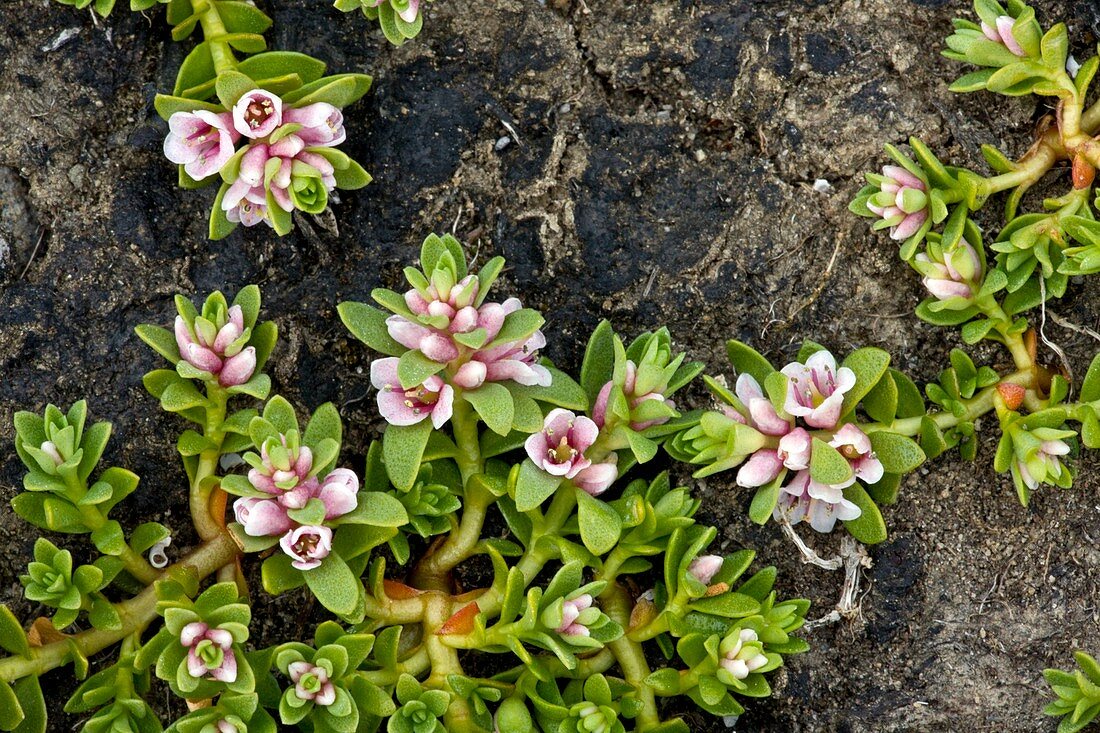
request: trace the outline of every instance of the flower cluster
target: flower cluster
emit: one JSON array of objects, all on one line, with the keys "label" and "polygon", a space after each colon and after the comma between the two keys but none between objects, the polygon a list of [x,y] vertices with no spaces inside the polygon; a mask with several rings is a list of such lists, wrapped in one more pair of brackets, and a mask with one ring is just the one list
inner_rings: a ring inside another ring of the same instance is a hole
[{"label": "flower cluster", "polygon": [[[203,109],[175,112],[169,118],[169,133],[164,142],[164,154],[173,162],[181,165],[188,176],[199,181],[220,173],[227,184],[219,195],[219,207],[229,222],[253,226],[261,222],[272,226],[295,210],[315,214],[325,210],[331,192],[337,187],[335,160],[342,161],[328,150],[343,142],[346,137],[342,111],[331,103],[320,101],[295,108],[267,89],[253,89],[240,96],[229,112],[215,113]],[[240,139],[246,142],[239,150],[235,148]],[[276,215],[276,207],[284,213]]]},{"label": "flower cluster", "polygon": [[394,45],[398,46],[418,35],[423,27],[423,13],[420,0],[335,0],[334,7],[347,13],[359,9],[366,18],[377,22],[387,40]]}]

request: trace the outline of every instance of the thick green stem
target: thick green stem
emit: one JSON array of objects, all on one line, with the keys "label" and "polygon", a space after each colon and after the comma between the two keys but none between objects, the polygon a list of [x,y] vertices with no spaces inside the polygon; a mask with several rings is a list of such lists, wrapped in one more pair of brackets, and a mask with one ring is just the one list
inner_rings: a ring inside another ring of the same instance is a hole
[{"label": "thick green stem", "polygon": [[[961,401],[967,409],[961,418],[950,412],[937,412],[927,416],[941,429],[947,429],[964,422],[968,422],[995,409],[995,397],[998,387],[994,385],[981,390],[972,399]],[[889,423],[873,423],[861,424],[860,428],[867,434],[884,430],[907,436],[913,436],[919,434],[924,416],[897,419]],[[1003,378],[1000,383],[1010,383],[1019,385],[1029,389],[1034,389],[1035,378],[1033,370],[1029,369],[1014,373]]]},{"label": "thick green stem", "polygon": [[[107,519],[97,506],[92,505],[80,504],[79,500],[86,494],[87,489],[83,482],[79,482],[75,479],[71,482],[67,482],[67,490],[66,495],[78,509],[85,526],[93,532],[102,528],[107,524]],[[127,544],[124,544],[118,556],[122,561],[127,572],[144,585],[149,585],[159,576],[160,572],[151,566],[145,558],[138,554]]]},{"label": "thick green stem", "polygon": [[190,487],[190,511],[194,525],[199,536],[204,540],[212,539],[222,533],[223,529],[219,520],[211,515],[210,502],[213,486],[207,479],[216,474],[225,436],[223,428],[227,407],[228,393],[220,387],[212,384],[208,387],[208,397],[209,403],[203,436],[214,445],[200,453],[198,463]]},{"label": "thick green stem", "polygon": [[[67,637],[63,640],[32,648],[31,659],[20,656],[12,656],[0,659],[0,680],[9,682],[31,675],[38,675],[70,661],[73,645],[84,657],[89,657],[131,635],[140,632],[156,617],[156,595],[154,586],[150,585],[134,597],[116,605],[122,626],[115,630],[92,629]],[[187,569],[201,579],[234,560],[240,550],[227,532],[206,542],[185,558],[160,574],[163,578],[172,568]]]},{"label": "thick green stem", "polygon": [[481,454],[477,426],[477,417],[469,403],[456,396],[451,420],[458,452],[455,459],[460,471],[464,487],[464,499],[460,524],[448,537],[444,543],[420,562],[413,575],[413,585],[424,590],[448,590],[450,585],[448,575],[452,569],[471,555],[480,539],[488,507],[495,501],[495,496],[479,483],[471,482],[471,478],[484,472],[484,462]]},{"label": "thick green stem", "polygon": [[208,45],[214,64],[215,71],[219,74],[228,70],[233,70],[237,68],[237,61],[229,44],[223,40],[216,40],[223,38],[227,35],[227,30],[214,3],[207,0],[191,0],[193,12],[199,15],[199,22]]},{"label": "thick green stem", "polygon": [[[645,682],[650,673],[641,644],[632,640],[626,634],[608,645],[614,655],[627,682],[635,688],[639,700],[643,706],[637,718],[637,730],[644,730],[655,727],[660,723],[653,690]],[[631,599],[623,587],[613,582],[608,585],[600,596],[600,605],[603,612],[626,629],[629,625],[632,603]]]}]

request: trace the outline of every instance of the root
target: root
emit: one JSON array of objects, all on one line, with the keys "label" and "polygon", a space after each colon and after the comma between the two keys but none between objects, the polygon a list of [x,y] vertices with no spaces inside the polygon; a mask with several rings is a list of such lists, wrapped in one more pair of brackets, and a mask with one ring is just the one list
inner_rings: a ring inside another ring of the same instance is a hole
[{"label": "root", "polygon": [[806,622],[803,628],[807,631],[836,623],[843,619],[852,619],[862,616],[862,599],[865,594],[861,592],[861,570],[871,567],[872,561],[865,548],[850,537],[845,537],[842,541],[839,555],[828,559],[823,558],[805,543],[784,516],[778,520],[784,533],[800,551],[804,563],[811,564],[827,570],[839,570],[843,568],[845,575],[839,599],[834,609],[818,619]]}]

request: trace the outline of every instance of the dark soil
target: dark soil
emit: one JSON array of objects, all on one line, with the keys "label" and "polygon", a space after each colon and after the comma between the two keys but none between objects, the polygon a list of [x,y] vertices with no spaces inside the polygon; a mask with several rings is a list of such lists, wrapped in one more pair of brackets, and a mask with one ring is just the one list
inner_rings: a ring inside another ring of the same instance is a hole
[{"label": "dark soil", "polygon": [[[919,382],[935,378],[959,336],[911,316],[922,287],[896,259],[895,246],[845,210],[865,171],[882,164],[881,146],[917,133],[946,159],[983,170],[978,145],[989,141],[1016,155],[1026,150],[1037,109],[1032,101],[950,96],[945,87],[960,69],[938,55],[953,15],[969,11],[962,2],[935,0],[588,0],[559,11],[530,0],[435,3],[421,38],[394,50],[361,17],[344,16],[318,0],[260,3],[276,19],[270,43],[325,58],[333,69],[374,74],[374,90],[349,112],[346,147],[377,179],[334,207],[338,234],[308,220],[283,240],[261,227],[209,243],[205,223],[212,193],[182,191],[160,150],[165,128],[152,108],[153,93],[170,87],[187,45],[172,43],[160,13],[131,14],[121,7],[108,22],[44,0],[7,0],[0,8],[0,446],[0,495],[10,500],[22,478],[10,428],[12,412],[88,398],[93,414],[116,427],[106,460],[138,471],[144,482],[120,515],[127,527],[154,518],[176,531],[175,553],[189,546],[185,482],[173,445],[181,425],[142,390],[141,375],[159,363],[131,332],[141,322],[169,323],[172,295],[262,284],[266,311],[283,333],[272,367],[277,390],[305,409],[335,400],[349,427],[344,451],[353,465],[378,430],[364,350],[339,324],[334,305],[382,285],[396,287],[427,231],[454,230],[481,261],[499,252],[510,260],[502,288],[545,312],[551,359],[575,369],[589,330],[605,316],[628,334],[667,323],[681,347],[721,372],[725,338],[745,339],[779,363],[793,356],[801,339],[814,338],[842,354],[860,345],[878,345]],[[791,660],[771,701],[751,703],[737,731],[1054,731],[1039,713],[1048,696],[1040,670],[1067,663],[1076,647],[1100,652],[1096,459],[1085,455],[1074,491],[1040,491],[1029,510],[1018,505],[1009,479],[990,468],[998,431],[988,419],[975,466],[947,456],[906,480],[900,504],[886,511],[891,540],[873,549],[859,618],[808,633],[813,652]],[[837,600],[841,577],[803,564],[775,527],[757,528],[744,515],[750,497],[722,476],[694,484],[725,549],[750,546],[779,567],[781,592],[813,599],[812,617],[825,615]],[[38,610],[23,600],[17,577],[31,553],[34,534],[10,511],[0,514],[0,598],[26,619]],[[1100,15],[1091,2],[1043,1],[1040,18],[1067,21],[1080,59],[1091,51]],[[311,611],[296,594],[259,607],[259,635],[307,624]],[[1098,284],[1076,281],[1054,310],[1075,323],[1096,327]],[[1046,333],[1064,347],[1081,375],[1097,344],[1048,320]],[[75,686],[65,671],[46,678],[52,698]],[[692,730],[723,731],[722,722],[692,714]],[[810,537],[823,555],[835,551],[838,538]],[[80,32],[55,50],[42,50],[71,28]],[[68,730],[79,721],[56,715],[50,730]],[[1005,354],[979,348],[979,358],[1003,363]],[[996,229],[995,203],[982,215]]]}]

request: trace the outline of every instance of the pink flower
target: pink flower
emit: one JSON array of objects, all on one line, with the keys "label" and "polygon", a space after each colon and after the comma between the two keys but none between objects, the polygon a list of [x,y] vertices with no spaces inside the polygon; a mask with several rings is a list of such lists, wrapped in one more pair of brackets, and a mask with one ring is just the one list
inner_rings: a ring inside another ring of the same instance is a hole
[{"label": "pink flower", "polygon": [[234,106],[232,112],[233,124],[237,132],[247,137],[256,139],[268,136],[282,123],[282,100],[277,96],[263,89],[254,89],[241,96]]},{"label": "pink flower", "polygon": [[611,453],[606,462],[594,464],[579,471],[573,478],[574,485],[592,496],[598,496],[608,489],[618,476],[617,461],[617,453]]},{"label": "pink flower", "polygon": [[305,571],[318,567],[323,559],[329,555],[332,548],[332,530],[326,526],[300,526],[288,532],[281,538],[279,543],[284,552],[293,559],[292,566],[297,569]]},{"label": "pink flower", "polygon": [[787,394],[783,409],[791,415],[802,418],[811,428],[833,429],[839,419],[844,396],[855,384],[856,378],[851,369],[844,367],[837,369],[834,357],[827,351],[821,350],[809,357],[804,365],[797,362],[789,364],[780,371],[788,377]]},{"label": "pink flower", "polygon": [[349,469],[343,468],[336,468],[325,477],[315,496],[321,500],[326,508],[325,520],[331,520],[342,516],[357,508],[357,493],[359,489],[359,480],[355,473]]},{"label": "pink flower", "polygon": [[849,462],[853,470],[853,477],[841,487],[851,485],[857,479],[868,485],[877,483],[884,475],[883,466],[873,451],[871,442],[867,435],[853,423],[847,423],[834,436],[829,445],[837,449]]},{"label": "pink flower", "polygon": [[859,507],[843,497],[843,487],[826,485],[813,480],[808,470],[799,472],[789,484],[783,487],[778,503],[772,515],[777,519],[785,518],[793,525],[807,519],[814,530],[824,533],[831,532],[837,519],[846,521],[858,518],[861,514]]},{"label": "pink flower", "polygon": [[1012,54],[1024,58],[1027,54],[1015,38],[1012,31],[1016,20],[1009,15],[1002,15],[995,20],[995,27],[981,21],[981,29],[983,33],[990,41],[1003,44]]},{"label": "pink flower", "polygon": [[783,463],[780,459],[776,450],[766,448],[762,448],[753,453],[749,459],[741,466],[736,477],[736,483],[743,487],[752,488],[762,486],[771,482],[778,476],[783,467]]},{"label": "pink flower", "polygon": [[801,426],[780,438],[777,454],[786,468],[797,471],[807,469],[810,461],[812,448],[812,439],[809,433]]},{"label": "pink flower", "polygon": [[380,413],[390,424],[402,426],[415,424],[430,416],[434,428],[440,429],[450,418],[453,411],[454,389],[437,375],[430,376],[420,386],[407,390],[402,389],[398,375],[399,360],[396,356],[375,360],[371,365],[371,378],[373,386],[378,389],[377,401]]},{"label": "pink flower", "polygon": [[879,184],[881,189],[866,202],[869,210],[883,219],[875,228],[891,227],[890,237],[895,240],[905,240],[917,233],[927,220],[929,213],[929,203],[927,193],[927,184],[923,180],[901,166],[886,165],[882,170],[882,180]]},{"label": "pink flower", "polygon": [[591,461],[583,453],[594,443],[599,433],[599,427],[590,419],[561,408],[555,408],[545,418],[543,430],[530,436],[524,444],[528,455],[535,465],[552,475],[572,479],[591,465]]},{"label": "pink flower", "polygon": [[724,561],[721,556],[713,555],[703,555],[695,558],[690,564],[688,568],[688,572],[704,585],[709,585],[714,576],[720,571],[723,565]]},{"label": "pink flower", "polygon": [[[622,388],[632,411],[644,402],[650,400],[662,400],[670,407],[674,406],[673,401],[665,398],[663,394],[656,392],[637,394],[637,367],[632,360],[626,361],[624,382]],[[592,410],[593,418],[599,426],[603,427],[611,391],[614,384],[612,380],[603,386],[598,394]],[[649,427],[667,422],[667,418],[652,420],[632,422],[629,427],[636,431],[642,431]]]},{"label": "pink flower", "polygon": [[291,663],[288,667],[288,674],[294,686],[294,694],[299,700],[312,701],[315,705],[324,706],[330,705],[335,701],[336,695],[335,687],[329,678],[327,670],[323,667],[314,665],[309,662],[303,660]]},{"label": "pink flower", "polygon": [[585,618],[581,615],[593,605],[593,597],[589,594],[583,594],[575,598],[564,602],[562,608],[562,621],[556,628],[557,633],[566,636],[590,636],[590,632],[584,622],[593,620]]},{"label": "pink flower", "polygon": [[790,421],[779,416],[770,400],[764,393],[756,379],[745,372],[738,377],[735,388],[736,396],[748,412],[747,423],[765,435],[778,436],[785,436],[791,429]]},{"label": "pink flower", "polygon": [[175,323],[175,336],[181,358],[197,369],[218,376],[218,381],[224,388],[244,384],[252,377],[257,364],[255,348],[250,346],[245,347],[248,337],[243,320],[243,313],[240,306],[232,306],[227,312],[225,321],[222,325],[206,323],[203,328],[193,327],[181,316],[177,316]]},{"label": "pink flower", "polygon": [[[546,339],[541,331],[536,331],[525,340],[506,343],[477,351],[471,359],[485,365],[485,381],[511,380],[527,386],[551,386],[552,378],[548,370],[538,363],[538,351],[546,345]],[[517,298],[509,298],[503,303],[485,303],[478,309],[476,327],[486,328],[486,343],[490,343],[499,333],[507,315],[522,309],[522,304]]]},{"label": "pink flower", "polygon": [[200,622],[192,622],[183,627],[180,634],[180,644],[188,650],[186,661],[187,672],[192,677],[198,679],[209,679],[232,684],[237,678],[237,663],[232,646],[234,640],[231,632],[218,628],[210,628],[207,624]]},{"label": "pink flower", "polygon": [[300,108],[288,108],[283,111],[282,120],[284,124],[291,123],[301,124],[303,127],[294,134],[301,138],[307,147],[323,147],[340,145],[346,137],[341,110],[328,103],[319,102]]},{"label": "pink flower", "polygon": [[933,260],[928,253],[917,253],[915,267],[923,276],[923,284],[934,297],[942,301],[947,301],[957,298],[971,299],[974,295],[976,282],[982,280],[983,270],[981,259],[975,249],[967,242],[961,241],[954,250],[948,253],[943,253],[940,261]]},{"label": "pink flower", "polygon": [[295,524],[287,514],[286,508],[276,499],[265,499],[250,497],[242,497],[235,500],[233,507],[236,521],[242,525],[246,534],[253,537],[272,536],[279,536],[290,530]]},{"label": "pink flower", "polygon": [[169,117],[169,133],[165,139],[163,148],[165,156],[174,163],[182,164],[186,173],[196,181],[217,173],[234,154],[234,146],[239,138],[238,133],[231,127],[232,119],[229,113],[220,114],[205,110],[197,110],[193,112],[176,112]]}]

